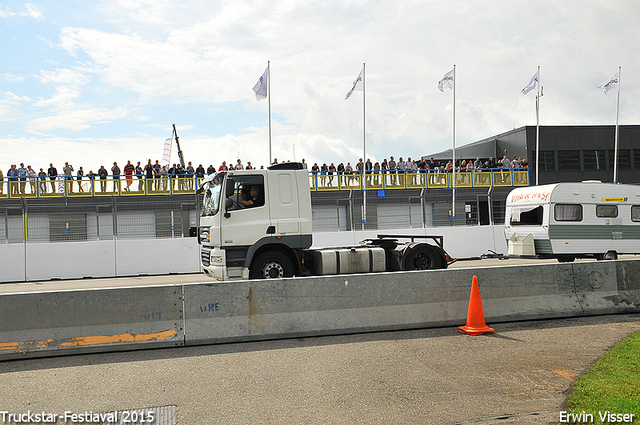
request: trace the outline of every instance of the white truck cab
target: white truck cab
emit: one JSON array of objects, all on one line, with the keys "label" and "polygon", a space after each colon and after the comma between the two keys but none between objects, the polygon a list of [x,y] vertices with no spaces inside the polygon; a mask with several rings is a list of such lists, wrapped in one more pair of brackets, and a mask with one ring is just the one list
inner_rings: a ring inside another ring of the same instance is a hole
[{"label": "white truck cab", "polygon": [[[310,247],[312,242],[311,229],[311,204],[308,183],[308,172],[303,163],[280,163],[261,170],[244,170],[219,172],[207,178],[203,184],[204,194],[199,236],[201,244],[202,270],[210,276],[219,280],[226,280],[235,278],[246,279],[260,276],[250,273],[251,261],[263,251],[278,251],[282,253],[281,264],[273,264],[269,272],[274,277],[292,275],[299,271],[295,270],[296,258],[290,258],[296,250]],[[257,199],[246,205],[252,188],[258,191]]]},{"label": "white truck cab", "polygon": [[[312,249],[312,220],[311,199],[306,163],[281,163],[259,170],[240,170],[219,172],[206,178],[198,192],[204,194],[197,241],[201,244],[201,270],[209,276],[222,281],[237,279],[272,279],[295,276],[378,272],[383,271],[436,269],[447,267],[447,257],[442,247],[442,237],[426,236],[397,236],[411,241],[402,243],[397,241],[396,236],[381,236],[363,241],[364,246]],[[438,245],[413,241],[417,237],[432,238]]]}]

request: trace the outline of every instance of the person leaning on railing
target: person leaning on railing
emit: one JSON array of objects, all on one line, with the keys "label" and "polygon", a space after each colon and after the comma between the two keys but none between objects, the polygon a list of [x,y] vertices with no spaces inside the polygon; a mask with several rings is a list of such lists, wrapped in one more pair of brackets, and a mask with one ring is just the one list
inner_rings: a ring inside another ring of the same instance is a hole
[{"label": "person leaning on railing", "polygon": [[40,172],[38,174],[39,188],[40,194],[42,194],[46,193],[46,181],[47,175],[44,171],[43,168],[40,168]]},{"label": "person leaning on railing", "polygon": [[339,184],[342,187],[346,185],[346,183],[345,168],[344,163],[341,162],[336,168],[338,176]]},{"label": "person leaning on railing", "polygon": [[136,167],[135,168],[136,177],[137,177],[139,182],[138,191],[141,192],[143,191],[144,180],[143,177],[143,170],[141,166],[141,162],[139,160]]},{"label": "person leaning on railing", "polygon": [[50,182],[52,190],[52,194],[56,192],[55,187],[55,181],[57,177],[58,173],[57,170],[51,162],[47,173],[51,182]]},{"label": "person leaning on railing", "polygon": [[349,161],[345,167],[345,174],[347,175],[348,179],[347,185],[350,186],[352,185],[355,178],[353,168]]},{"label": "person leaning on railing", "polygon": [[84,189],[82,183],[84,182],[82,182],[84,175],[84,171],[82,166],[80,166],[77,172],[77,182],[79,189],[79,193],[83,193],[84,191]]},{"label": "person leaning on railing", "polygon": [[96,176],[92,170],[90,170],[90,171],[87,175],[87,176],[89,179],[91,188],[90,191],[92,193],[94,192],[95,186],[94,188],[95,176]]},{"label": "person leaning on railing", "polygon": [[10,168],[7,172],[7,178],[9,186],[9,188],[8,192],[12,195],[18,195],[18,171],[15,164],[12,164]]},{"label": "person leaning on railing", "polygon": [[132,185],[133,181],[133,175],[135,171],[135,168],[129,159],[124,167],[124,171],[126,183],[124,190],[128,192],[130,191],[130,186]]},{"label": "person leaning on railing", "polygon": [[156,160],[155,165],[154,163],[153,167],[154,189],[155,191],[159,191],[161,182],[160,177],[161,177],[160,173],[161,169],[161,165],[159,164],[159,160]]},{"label": "person leaning on railing", "polygon": [[111,168],[113,181],[113,192],[117,193],[119,192],[120,184],[120,175],[121,171],[119,167],[116,162],[114,162],[114,166]]},{"label": "person leaning on railing", "polygon": [[166,167],[167,166],[162,166],[160,170],[160,176],[162,183],[162,191],[167,191],[168,185],[168,171]]},{"label": "person leaning on railing", "polygon": [[74,170],[73,166],[71,165],[67,162],[65,162],[65,166],[63,169],[64,176],[66,189],[68,193],[72,193],[73,191],[73,184],[72,173]]},{"label": "person leaning on railing", "polygon": [[193,188],[193,178],[195,174],[195,170],[193,166],[191,161],[189,161],[186,169],[187,179],[186,185],[187,190],[192,190]]},{"label": "person leaning on railing", "polygon": [[24,195],[25,194],[25,190],[27,177],[27,168],[25,168],[24,163],[21,163],[19,168],[18,169],[19,178],[20,182],[20,193]]},{"label": "person leaning on railing", "polygon": [[148,192],[152,192],[153,186],[154,169],[150,159],[149,159],[147,164],[146,164],[144,168],[146,184],[146,188]]},{"label": "person leaning on railing", "polygon": [[31,166],[32,165],[28,165],[27,170],[27,177],[29,181],[31,190],[31,194],[36,194],[36,186],[37,182],[36,181],[36,177],[37,175],[35,171]]},{"label": "person leaning on railing", "polygon": [[106,192],[106,188],[107,184],[106,180],[108,175],[108,172],[104,166],[105,165],[101,165],[101,167],[98,171],[98,173],[100,181],[100,188],[102,193]]}]

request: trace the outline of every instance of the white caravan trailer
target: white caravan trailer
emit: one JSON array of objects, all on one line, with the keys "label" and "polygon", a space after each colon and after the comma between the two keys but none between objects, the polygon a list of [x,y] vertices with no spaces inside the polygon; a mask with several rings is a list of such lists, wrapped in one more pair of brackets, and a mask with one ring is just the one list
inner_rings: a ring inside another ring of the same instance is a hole
[{"label": "white caravan trailer", "polygon": [[602,183],[598,181],[585,181],[581,183],[564,183],[518,188],[509,193],[506,201],[505,232],[510,256],[529,256],[541,258],[556,258],[561,262],[572,261],[576,258],[593,257],[600,259],[616,259],[619,254],[640,254],[640,185]]}]

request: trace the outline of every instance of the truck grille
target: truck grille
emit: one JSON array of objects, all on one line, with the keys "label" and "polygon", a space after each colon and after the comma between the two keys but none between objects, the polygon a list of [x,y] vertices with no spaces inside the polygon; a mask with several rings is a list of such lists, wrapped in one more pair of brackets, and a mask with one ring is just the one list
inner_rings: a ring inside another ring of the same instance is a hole
[{"label": "truck grille", "polygon": [[202,245],[201,250],[201,261],[203,266],[209,266],[210,264],[210,254],[211,248]]}]

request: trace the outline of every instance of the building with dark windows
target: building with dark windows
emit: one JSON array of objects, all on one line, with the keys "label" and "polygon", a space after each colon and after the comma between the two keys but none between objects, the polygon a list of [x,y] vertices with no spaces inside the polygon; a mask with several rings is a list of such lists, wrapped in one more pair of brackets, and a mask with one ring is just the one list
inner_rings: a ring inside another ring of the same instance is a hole
[{"label": "building with dark windows", "polygon": [[[614,170],[615,125],[580,125],[578,126],[539,126],[539,144],[540,148],[539,161],[539,184],[562,182],[575,182],[587,180],[598,180],[612,183]],[[525,126],[456,148],[456,160],[500,158],[506,155],[510,160],[515,156],[526,158],[529,165],[531,185],[536,183],[536,126]],[[640,125],[619,125],[618,153],[618,183],[640,183]],[[437,161],[449,161],[453,153],[449,150],[424,156],[427,160],[432,157]]]}]

